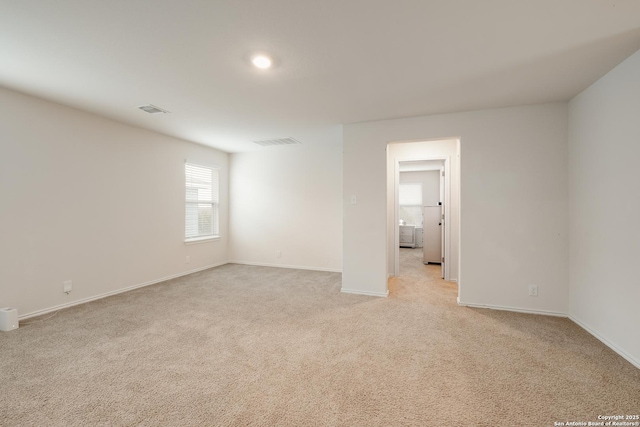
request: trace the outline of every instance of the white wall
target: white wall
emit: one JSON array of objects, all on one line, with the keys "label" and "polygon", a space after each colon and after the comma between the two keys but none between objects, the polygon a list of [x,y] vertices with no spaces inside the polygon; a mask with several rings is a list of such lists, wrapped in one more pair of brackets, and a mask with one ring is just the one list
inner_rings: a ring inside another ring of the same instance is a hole
[{"label": "white wall", "polygon": [[[255,152],[236,153],[231,155],[230,200],[231,231],[230,258],[233,262],[239,263],[335,271],[341,271],[342,265],[342,192],[342,132],[339,126],[330,132],[321,136],[322,142],[310,143],[305,139],[301,145],[270,148]],[[277,257],[277,251],[281,251],[281,257]]]},{"label": "white wall", "polygon": [[440,172],[436,170],[431,171],[400,172],[400,183],[420,183],[422,187],[422,194],[423,206],[436,206],[440,200]]},{"label": "white wall", "polygon": [[[17,307],[21,316],[76,302],[137,285],[227,261],[228,219],[228,155],[213,149],[147,131],[26,95],[0,88],[0,306]],[[184,245],[184,160],[220,167],[221,184],[220,240],[193,245]],[[64,280],[73,280],[73,291],[68,295],[62,292]]]},{"label": "white wall", "polygon": [[638,306],[640,299],[640,281],[637,265],[640,254],[640,170],[638,166],[640,154],[640,50],[571,101],[569,105],[569,129],[570,237],[570,316],[575,320],[640,367],[640,310]]},{"label": "white wall", "polygon": [[[459,137],[461,141],[461,263],[460,278],[462,303],[513,308],[543,312],[566,313],[568,309],[567,164],[567,103],[550,104],[362,123],[344,126],[344,234],[343,289],[383,296],[387,290],[387,238],[386,149],[388,143],[399,141],[419,141]],[[529,284],[539,285],[539,297],[528,297]],[[348,203],[350,195],[357,195],[358,203],[354,205]]]}]

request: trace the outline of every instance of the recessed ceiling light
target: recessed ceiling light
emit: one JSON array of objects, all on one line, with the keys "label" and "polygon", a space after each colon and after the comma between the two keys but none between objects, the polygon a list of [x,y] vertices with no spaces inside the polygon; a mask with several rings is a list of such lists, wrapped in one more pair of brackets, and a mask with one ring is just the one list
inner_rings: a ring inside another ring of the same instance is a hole
[{"label": "recessed ceiling light", "polygon": [[272,60],[268,56],[260,54],[261,55],[256,55],[252,57],[251,62],[258,68],[262,69],[266,69],[270,68],[272,64]]}]

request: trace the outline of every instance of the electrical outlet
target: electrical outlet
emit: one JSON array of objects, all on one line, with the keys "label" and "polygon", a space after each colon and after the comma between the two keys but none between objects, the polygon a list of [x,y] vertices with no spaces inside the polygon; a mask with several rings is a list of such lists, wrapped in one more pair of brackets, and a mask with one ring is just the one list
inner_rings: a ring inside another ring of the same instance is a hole
[{"label": "electrical outlet", "polygon": [[186,256],[186,262],[187,264],[190,263],[190,256]]},{"label": "electrical outlet", "polygon": [[69,293],[72,291],[72,281],[70,280],[63,282],[63,292],[68,294]]},{"label": "electrical outlet", "polygon": [[536,285],[529,285],[529,296],[538,296],[538,286]]},{"label": "electrical outlet", "polygon": [[281,258],[282,254],[283,253],[279,250],[276,251],[276,256],[277,258]]}]

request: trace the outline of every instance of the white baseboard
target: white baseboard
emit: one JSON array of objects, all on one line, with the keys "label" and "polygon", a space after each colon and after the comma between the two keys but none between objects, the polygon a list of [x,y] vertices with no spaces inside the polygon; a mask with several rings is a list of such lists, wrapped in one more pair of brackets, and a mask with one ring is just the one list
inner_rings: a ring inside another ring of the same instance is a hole
[{"label": "white baseboard", "polygon": [[600,335],[591,328],[573,316],[565,313],[542,310],[535,310],[501,306],[485,305],[461,302],[458,296],[457,301],[458,305],[477,308],[484,308],[507,311],[551,316],[564,317],[572,321],[592,335],[612,350],[636,367],[640,369],[640,361],[635,359],[635,358]]},{"label": "white baseboard", "polygon": [[458,298],[457,302],[459,306],[464,306],[476,308],[482,308],[498,310],[516,312],[530,314],[534,314],[551,316],[562,317],[567,317],[569,316],[565,313],[545,310],[527,309],[515,307],[505,306],[488,305],[484,304],[478,304],[462,302]]},{"label": "white baseboard", "polygon": [[581,321],[575,317],[569,314],[568,318],[579,326],[586,330],[588,332],[608,347],[636,367],[640,369],[640,360],[636,359],[603,337],[598,333]]},{"label": "white baseboard", "polygon": [[33,317],[42,315],[63,309],[82,304],[100,299],[129,291],[158,283],[212,268],[227,264],[228,262],[219,263],[210,265],[184,272],[172,275],[135,285],[101,294],[62,304],[52,307],[36,311],[19,316],[19,320],[24,320]]},{"label": "white baseboard", "polygon": [[230,264],[235,264],[256,266],[271,267],[291,269],[295,269],[317,271],[321,271],[341,273],[342,271],[341,269],[337,269],[318,267],[314,267],[294,265],[287,265],[267,263],[240,261],[235,260],[233,261],[229,261]]},{"label": "white baseboard", "polygon": [[388,297],[389,293],[389,291],[383,292],[374,292],[357,290],[342,288],[340,292],[345,293],[363,295],[381,297]]}]

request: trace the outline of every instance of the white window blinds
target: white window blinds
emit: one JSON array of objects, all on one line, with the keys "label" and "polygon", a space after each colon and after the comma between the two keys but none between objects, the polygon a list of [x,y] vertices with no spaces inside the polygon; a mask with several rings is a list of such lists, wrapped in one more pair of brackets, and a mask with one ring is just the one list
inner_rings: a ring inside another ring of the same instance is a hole
[{"label": "white window blinds", "polygon": [[408,183],[406,184],[399,184],[399,205],[404,206],[422,206],[422,185],[419,183]]},{"label": "white window blinds", "polygon": [[409,225],[422,226],[423,221],[422,216],[422,184],[418,183],[405,183],[399,185],[399,219],[404,221],[405,224]]},{"label": "white window blinds", "polygon": [[218,203],[219,205],[219,174],[218,169],[187,163],[185,165],[185,181],[186,185],[185,192],[186,199],[185,222],[185,239],[188,241],[202,238],[218,236],[219,232]]}]

